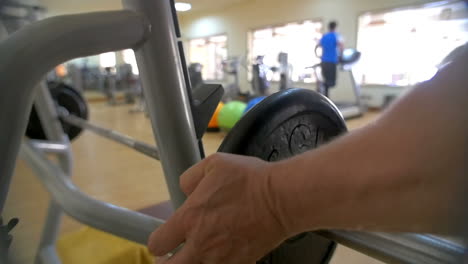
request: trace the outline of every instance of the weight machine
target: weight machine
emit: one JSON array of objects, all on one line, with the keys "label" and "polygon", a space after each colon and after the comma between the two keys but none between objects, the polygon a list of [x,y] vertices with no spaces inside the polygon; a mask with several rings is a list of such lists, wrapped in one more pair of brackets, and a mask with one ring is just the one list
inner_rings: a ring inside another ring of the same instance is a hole
[{"label": "weight machine", "polygon": [[[186,198],[179,187],[179,175],[204,157],[201,139],[213,112],[222,96],[222,87],[218,85],[206,85],[192,92],[190,85],[174,4],[172,0],[123,0],[124,10],[52,17],[32,24],[21,29],[0,44],[0,85],[3,93],[0,99],[0,123],[2,127],[0,141],[0,215],[3,210],[18,153],[29,163],[52,198],[35,263],[60,263],[55,247],[61,216],[64,212],[82,223],[129,240],[145,244],[151,232],[165,222],[161,219],[152,217],[91,198],[79,190],[70,180],[73,164],[69,137],[63,131],[62,122],[70,123],[108,137],[161,160],[172,203],[176,209]],[[85,120],[71,115],[62,107],[57,107],[45,82],[40,80],[53,67],[70,59],[118,50],[133,48],[136,54],[146,102],[158,148],[147,145],[143,146],[123,135],[94,126]],[[289,89],[269,97],[248,113],[230,133],[219,151],[256,155],[272,161],[303,152],[345,131],[346,127],[338,111],[329,100],[313,92],[299,89]],[[333,252],[334,242],[338,242],[381,260],[405,263],[459,263],[466,251],[465,246],[452,241],[425,234],[392,234],[337,231],[330,230],[302,235],[292,239],[268,255],[258,263],[328,263]],[[275,135],[285,128],[290,130],[295,147],[287,153],[282,151],[282,147],[270,148],[271,152],[265,153],[255,149],[244,149],[248,144],[241,143],[258,138],[257,134],[248,134],[255,129],[259,132],[270,131],[272,136],[261,142],[262,146],[275,146]],[[33,101],[48,140],[23,139]],[[0,263],[6,263],[7,254],[8,234],[14,223],[0,227]],[[303,258],[298,262],[294,258],[319,253],[325,258],[313,262]],[[305,138],[302,123],[314,128],[309,137]],[[58,156],[58,163],[53,162],[46,157],[47,152]],[[274,119],[259,119],[267,112]],[[295,243],[300,243],[300,251],[295,251]],[[322,239],[320,244],[315,242],[318,236]],[[294,132],[302,132],[296,137]]]}]

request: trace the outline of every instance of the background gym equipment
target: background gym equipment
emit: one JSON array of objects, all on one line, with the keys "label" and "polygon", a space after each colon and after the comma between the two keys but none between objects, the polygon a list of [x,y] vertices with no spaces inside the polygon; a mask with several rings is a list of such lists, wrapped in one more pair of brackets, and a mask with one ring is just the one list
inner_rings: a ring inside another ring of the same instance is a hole
[{"label": "background gym equipment", "polygon": [[[346,126],[338,110],[328,99],[315,92],[302,89],[288,89],[266,98],[246,113],[242,120],[238,122],[227,136],[220,147],[219,152],[231,153],[241,155],[254,156],[267,161],[277,161],[294,156],[315,148],[341,134],[346,132]],[[312,233],[306,233],[288,240],[257,263],[268,264],[283,263],[294,264],[311,263],[328,263],[336,246],[334,242]]]},{"label": "background gym equipment", "polygon": [[292,65],[289,64],[288,57],[288,53],[280,52],[277,59],[279,66],[270,67],[264,63],[264,56],[257,56],[255,62],[252,66],[252,87],[254,96],[265,96],[270,94],[270,87],[271,85],[268,79],[268,73],[271,72],[276,73],[276,72],[280,74],[279,83],[279,91],[283,90],[293,88],[291,79],[292,71]]},{"label": "background gym equipment", "polygon": [[279,68],[277,70],[279,71],[280,75],[280,82],[279,91],[287,89],[292,88],[291,73],[292,75],[292,67],[289,63],[288,57],[288,53],[281,52],[278,55]]},{"label": "background gym equipment", "polygon": [[202,71],[203,65],[199,63],[191,63],[188,68],[189,75],[191,84],[193,89],[197,89],[200,86],[204,84],[204,81],[202,75]]},{"label": "background gym equipment", "polygon": [[[233,80],[230,84],[227,84],[223,91],[225,91],[222,100],[225,104],[226,103],[233,100],[238,100],[242,95],[240,90],[239,79],[239,73],[242,57],[233,57],[222,61],[222,68],[223,72],[229,76],[232,76]],[[202,74],[203,65],[199,63],[191,63],[188,68],[189,76],[192,88],[196,89],[205,83]]]},{"label": "background gym equipment", "polygon": [[[360,52],[354,49],[345,49],[340,57],[340,61],[339,65],[343,71],[349,73],[353,90],[353,95],[355,100],[352,102],[335,102],[340,111],[345,119],[349,119],[354,118],[361,116],[365,112],[365,108],[362,104],[361,99],[361,95],[360,86],[357,82],[354,75],[352,68],[354,64],[358,62],[361,56]],[[323,87],[323,77],[318,73],[321,66],[321,64],[317,64],[307,68],[313,69],[313,72],[317,81],[317,91],[322,93]]]},{"label": "background gym equipment", "polygon": [[[145,244],[150,233],[165,222],[161,219],[152,217],[91,198],[79,190],[70,179],[73,161],[70,143],[58,119],[59,114],[47,87],[40,79],[54,66],[77,57],[130,48],[134,48],[137,55],[145,97],[172,203],[176,209],[186,199],[179,187],[179,175],[204,157],[201,139],[211,117],[222,96],[219,86],[204,86],[192,94],[173,1],[124,0],[123,5],[126,10],[73,15],[49,18],[21,29],[0,44],[0,86],[3,92],[0,101],[0,125],[9,128],[1,130],[0,149],[0,214],[4,206],[17,155],[21,151],[21,156],[28,162],[52,197],[37,257],[39,263],[60,263],[55,247],[61,215],[65,212],[84,224],[138,243]],[[454,242],[428,235],[416,234],[390,234],[335,231],[324,231],[319,234],[379,259],[405,263],[459,263],[465,252],[464,246]],[[48,141],[37,144],[23,137],[33,101],[40,118]],[[6,262],[6,241],[0,241],[0,261]],[[261,156],[268,152],[270,160],[287,153],[262,151]],[[46,154],[52,152],[57,155],[57,162],[50,161]],[[277,120],[287,120],[289,116],[284,117],[276,116]],[[24,67],[34,60],[34,67]],[[293,153],[300,152],[303,148],[295,148]],[[301,127],[298,131],[301,138],[303,132]],[[106,34],[106,32],[119,32],[119,34]],[[171,108],[171,115],[166,113]]]},{"label": "background gym equipment", "polygon": [[222,64],[223,72],[227,74],[228,76],[232,76],[233,80],[232,83],[231,83],[224,87],[225,89],[225,93],[223,97],[223,102],[228,102],[232,100],[237,100],[241,94],[239,76],[240,69],[241,65],[242,57],[233,57],[223,61]]},{"label": "background gym equipment", "polygon": [[238,101],[232,101],[227,103],[226,103],[220,111],[218,115],[218,124],[220,128],[226,131],[230,131],[241,118],[247,106],[245,103]]},{"label": "background gym equipment", "polygon": [[254,94],[258,96],[264,96],[268,95],[270,87],[270,83],[267,79],[267,74],[270,69],[267,65],[265,65],[263,61],[264,57],[265,56],[257,56],[253,65],[252,66],[252,89]]},{"label": "background gym equipment", "polygon": [[208,125],[208,131],[211,132],[219,131],[218,117],[219,113],[224,106],[224,103],[220,102],[217,107]]},{"label": "background gym equipment", "polygon": [[259,96],[261,97],[257,97],[252,99],[248,102],[246,107],[244,111],[244,113],[248,112],[249,110],[259,103],[264,99],[267,97],[263,96]]},{"label": "background gym equipment", "polygon": [[[73,87],[77,90],[83,93],[88,93],[95,98],[104,98],[98,94],[104,95],[110,105],[133,104],[139,100],[142,96],[139,79],[131,64],[123,63],[113,66],[109,65],[105,67],[102,64],[97,66],[96,62],[89,58],[79,58],[79,59],[66,62],[58,66],[46,76],[47,81],[62,82]],[[110,53],[111,58],[115,53]]]}]

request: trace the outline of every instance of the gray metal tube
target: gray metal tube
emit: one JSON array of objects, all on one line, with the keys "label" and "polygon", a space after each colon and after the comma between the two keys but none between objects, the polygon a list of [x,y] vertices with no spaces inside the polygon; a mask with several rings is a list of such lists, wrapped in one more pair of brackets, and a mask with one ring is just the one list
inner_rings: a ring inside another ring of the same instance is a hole
[{"label": "gray metal tube", "polygon": [[101,136],[127,146],[139,152],[157,160],[160,160],[158,149],[155,147],[143,142],[139,141],[115,131],[103,128],[93,124],[85,120],[75,116],[71,115],[61,115],[61,119],[69,124],[83,128],[95,133]]},{"label": "gray metal tube", "polygon": [[147,25],[136,13],[129,11],[115,11],[111,12],[101,12],[79,15],[72,15],[49,18],[25,27],[12,35],[0,44],[0,85],[2,92],[0,99],[0,127],[9,129],[1,129],[0,146],[2,150],[0,154],[0,213],[1,215],[6,198],[21,140],[24,134],[34,95],[34,87],[51,68],[60,63],[78,57],[85,56],[132,47],[143,41],[147,30]]},{"label": "gray metal tube", "polygon": [[37,140],[30,140],[31,145],[37,149],[42,151],[46,153],[62,153],[68,151],[68,145],[60,142],[47,141]]},{"label": "gray metal tube", "polygon": [[42,248],[38,254],[37,262],[35,263],[48,264],[62,264],[62,263],[57,254],[57,252],[54,246],[47,246],[49,247]]},{"label": "gray metal tube", "polygon": [[466,245],[461,245],[449,240],[430,235],[403,233],[404,234],[371,233],[342,231],[322,231],[318,233],[323,236],[375,258],[390,263],[435,264],[462,263],[464,255],[467,252]]},{"label": "gray metal tube", "polygon": [[45,157],[44,154],[35,149],[28,143],[21,144],[21,155],[28,163],[37,174],[41,182],[46,188],[53,198],[68,215],[87,225],[141,244],[146,244],[148,237],[156,228],[164,223],[164,221],[136,212],[97,200],[90,197],[81,192],[68,178],[64,176],[62,171]]},{"label": "gray metal tube", "polygon": [[138,64],[146,101],[159,151],[161,156],[161,160],[172,201],[176,209],[184,202],[185,196],[179,186],[179,178],[183,172],[201,160],[200,151],[198,146],[190,104],[185,82],[172,13],[170,0],[134,0],[128,1],[124,0],[123,5],[127,8],[142,14],[151,25],[151,30],[144,44],[135,49]]},{"label": "gray metal tube", "polygon": [[[57,202],[52,199],[49,203],[49,206],[47,211],[47,215],[43,229],[41,235],[41,239],[39,243],[39,247],[38,247],[34,264],[41,264],[52,263],[50,262],[46,262],[40,258],[42,258],[41,254],[46,247],[48,251],[55,250],[55,245],[59,234],[61,223],[61,219],[63,215],[63,210]],[[62,175],[65,177],[66,175]]]},{"label": "gray metal tube", "polygon": [[[54,102],[49,89],[45,81],[41,81],[40,86],[35,99],[35,107],[46,136],[49,140],[62,142],[65,147],[65,150],[57,153],[58,161],[64,177],[71,177],[73,168],[73,157],[71,151],[70,141],[65,133],[59,120],[55,102]],[[36,264],[41,264],[40,255],[44,248],[49,248],[48,252],[55,250],[55,244],[58,237],[63,211],[56,201],[52,199],[49,204],[48,211],[44,227],[42,232],[38,250],[35,261]],[[49,263],[51,262],[46,262],[42,261],[42,263]]]},{"label": "gray metal tube", "polygon": [[58,114],[55,103],[51,95],[48,87],[45,81],[42,81],[39,85],[39,89],[37,92],[35,100],[35,107],[43,128],[46,136],[49,140],[59,142],[63,142],[63,144],[67,146],[67,151],[59,153],[58,157],[60,165],[65,175],[70,176],[72,172],[73,166],[71,150],[70,143],[68,138],[65,134],[63,130],[62,126],[58,118]]}]

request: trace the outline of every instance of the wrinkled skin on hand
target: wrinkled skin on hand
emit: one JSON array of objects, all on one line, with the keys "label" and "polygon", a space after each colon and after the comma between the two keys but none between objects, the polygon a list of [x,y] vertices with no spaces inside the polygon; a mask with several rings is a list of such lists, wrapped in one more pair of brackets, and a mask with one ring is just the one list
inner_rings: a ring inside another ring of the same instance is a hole
[{"label": "wrinkled skin on hand", "polygon": [[181,243],[185,243],[181,250],[176,253],[173,257],[164,259],[162,263],[171,264],[223,264],[254,263],[277,246],[290,235],[280,220],[279,213],[274,204],[269,182],[272,165],[259,159],[226,154],[215,154],[196,165],[183,174],[180,181],[181,187],[188,198],[181,208],[171,217],[167,223],[156,230],[149,239],[148,246],[151,252],[157,256],[164,256],[178,247]]}]

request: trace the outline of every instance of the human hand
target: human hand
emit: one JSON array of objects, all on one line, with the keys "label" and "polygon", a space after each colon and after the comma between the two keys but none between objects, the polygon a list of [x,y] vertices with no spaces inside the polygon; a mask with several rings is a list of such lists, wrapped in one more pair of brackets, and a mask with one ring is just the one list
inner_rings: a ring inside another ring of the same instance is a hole
[{"label": "human hand", "polygon": [[179,264],[200,263],[207,264],[254,263],[278,245],[290,235],[279,217],[280,213],[272,197],[272,192],[269,181],[272,165],[259,159],[227,154],[215,154],[196,165],[183,174],[180,181],[181,187],[188,198],[181,208],[169,219],[167,223],[157,229],[150,237],[148,244],[150,251],[157,256],[163,256],[177,248],[180,244],[185,243],[181,250],[172,257],[162,261],[167,264]]}]

